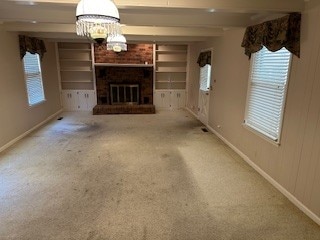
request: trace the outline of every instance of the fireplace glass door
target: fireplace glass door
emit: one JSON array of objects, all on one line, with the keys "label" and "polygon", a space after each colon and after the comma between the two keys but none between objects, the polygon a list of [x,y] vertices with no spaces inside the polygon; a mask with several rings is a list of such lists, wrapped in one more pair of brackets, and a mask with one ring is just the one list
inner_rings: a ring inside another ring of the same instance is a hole
[{"label": "fireplace glass door", "polygon": [[111,103],[112,105],[119,104],[139,104],[139,85],[137,84],[110,84],[111,92]]}]

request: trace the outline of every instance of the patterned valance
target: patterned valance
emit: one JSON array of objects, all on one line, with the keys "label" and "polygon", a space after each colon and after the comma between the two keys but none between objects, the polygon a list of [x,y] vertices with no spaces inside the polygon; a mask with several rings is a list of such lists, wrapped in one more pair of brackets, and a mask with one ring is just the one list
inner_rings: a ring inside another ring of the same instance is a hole
[{"label": "patterned valance", "polygon": [[204,51],[206,52],[201,52],[199,55],[197,62],[198,63],[200,67],[204,67],[207,64],[211,65],[211,51]]},{"label": "patterned valance", "polygon": [[264,46],[270,51],[274,52],[280,50],[283,46],[289,51],[298,57],[300,57],[300,37],[301,13],[293,13],[284,17],[274,20],[269,21],[256,25],[247,27],[241,46],[245,48],[245,54],[250,58],[252,53],[259,51]]},{"label": "patterned valance", "polygon": [[22,60],[27,51],[33,54],[38,53],[41,59],[42,59],[45,52],[46,52],[46,48],[43,40],[38,39],[33,37],[23,36],[25,35],[19,35],[20,54]]}]

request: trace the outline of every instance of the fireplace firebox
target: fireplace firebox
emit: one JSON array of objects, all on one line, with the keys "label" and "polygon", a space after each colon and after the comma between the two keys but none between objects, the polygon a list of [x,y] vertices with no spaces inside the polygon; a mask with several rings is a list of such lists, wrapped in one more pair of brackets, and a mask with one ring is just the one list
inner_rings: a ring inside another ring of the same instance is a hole
[{"label": "fireplace firebox", "polygon": [[112,105],[128,104],[131,105],[135,104],[139,104],[139,85],[137,84],[110,84],[111,104]]}]

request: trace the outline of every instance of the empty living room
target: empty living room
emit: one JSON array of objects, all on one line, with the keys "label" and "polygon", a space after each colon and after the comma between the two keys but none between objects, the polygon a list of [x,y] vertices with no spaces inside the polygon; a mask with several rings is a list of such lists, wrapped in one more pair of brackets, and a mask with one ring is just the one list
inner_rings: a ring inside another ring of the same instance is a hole
[{"label": "empty living room", "polygon": [[320,240],[320,32],[318,28],[320,17],[320,2],[316,0],[229,0],[170,1],[86,0],[3,0],[0,6],[0,240],[246,240]]}]

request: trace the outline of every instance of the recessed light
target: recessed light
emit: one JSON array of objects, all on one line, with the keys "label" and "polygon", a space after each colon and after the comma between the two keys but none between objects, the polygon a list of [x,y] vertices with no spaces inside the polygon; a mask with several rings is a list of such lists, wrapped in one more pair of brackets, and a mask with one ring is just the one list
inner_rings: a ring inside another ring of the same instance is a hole
[{"label": "recessed light", "polygon": [[212,8],[213,9],[208,9],[207,11],[211,13],[215,12],[216,10]]}]

